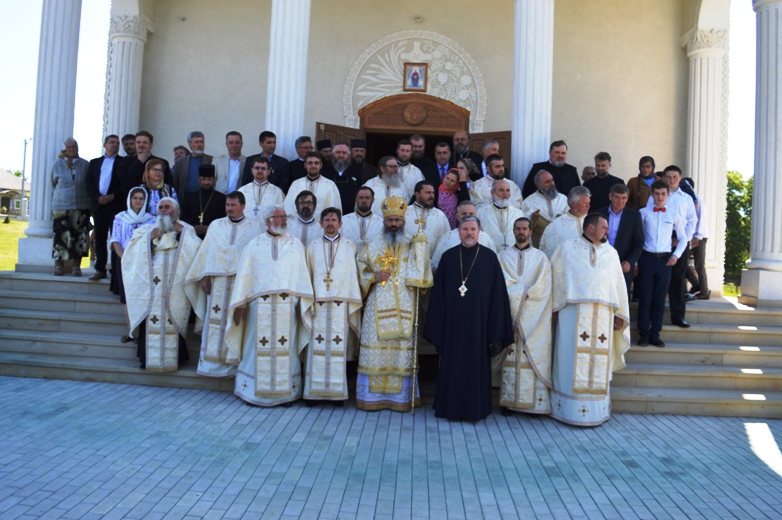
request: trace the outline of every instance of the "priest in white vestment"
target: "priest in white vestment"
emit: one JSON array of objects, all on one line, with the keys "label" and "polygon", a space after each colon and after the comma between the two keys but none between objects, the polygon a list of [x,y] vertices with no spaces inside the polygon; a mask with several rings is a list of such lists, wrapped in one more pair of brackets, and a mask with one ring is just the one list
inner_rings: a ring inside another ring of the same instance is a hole
[{"label": "priest in white vestment", "polygon": [[531,240],[533,247],[538,248],[544,231],[554,219],[568,211],[567,197],[557,190],[551,173],[540,169],[535,175],[534,182],[538,190],[522,201],[521,208],[533,223],[533,228]]},{"label": "priest in white vestment", "polygon": [[409,243],[404,237],[405,217],[407,205],[402,198],[393,197],[383,200],[384,233],[366,244],[358,256],[360,282],[365,304],[361,333],[357,383],[356,387],[357,407],[364,410],[389,409],[399,411],[411,411],[413,396],[417,406],[420,402],[420,392],[418,388],[416,371],[417,363],[413,345],[415,312],[419,290],[431,287],[433,280],[425,234],[418,235]]},{"label": "priest in white vestment", "polygon": [[308,152],[305,156],[305,162],[306,176],[294,181],[288,190],[284,203],[285,208],[289,216],[295,217],[297,213],[296,203],[297,197],[302,191],[308,191],[314,194],[318,205],[313,210],[313,214],[316,215],[322,210],[328,207],[342,207],[341,198],[338,188],[334,182],[321,175],[322,161],[319,152]]},{"label": "priest in white vestment", "polygon": [[157,204],[156,224],[148,224],[136,229],[123,255],[122,273],[131,331],[139,326],[137,353],[143,369],[159,372],[176,371],[179,365],[189,359],[185,338],[191,305],[186,295],[185,282],[187,273],[195,258],[201,243],[193,227],[179,220],[179,206],[176,200],[164,196]]},{"label": "priest in white vestment", "polygon": [[316,197],[310,191],[304,191],[299,193],[296,199],[296,204],[297,212],[295,216],[289,216],[288,221],[288,233],[300,240],[306,249],[310,242],[320,237],[322,233],[320,226],[314,215],[314,210],[318,202]]},{"label": "priest in white vestment", "polygon": [[403,139],[397,144],[396,155],[397,163],[399,167],[398,172],[407,190],[408,196],[412,196],[415,190],[417,183],[424,180],[424,176],[419,168],[411,163],[412,157],[412,144],[408,139]]},{"label": "priest in white vestment", "polygon": [[226,216],[211,223],[203,242],[185,280],[187,294],[197,317],[195,331],[201,333],[202,337],[197,374],[209,377],[234,377],[237,366],[226,363],[227,349],[224,339],[230,316],[229,307],[239,256],[246,245],[262,232],[257,221],[244,216],[245,198],[241,192],[235,191],[226,197]]},{"label": "priest in white vestment", "polygon": [[502,250],[512,247],[515,243],[515,237],[513,233],[513,224],[517,219],[525,216],[524,212],[512,205],[510,201],[511,191],[509,182],[505,180],[497,180],[492,187],[492,203],[478,208],[478,217],[481,222],[482,231],[490,236],[494,242],[496,247],[495,251],[499,254]]},{"label": "priest in white vestment", "polygon": [[414,185],[412,189],[408,190],[404,181],[404,177],[399,173],[399,166],[397,160],[394,156],[384,156],[379,162],[379,166],[380,174],[366,182],[364,186],[370,187],[374,193],[374,201],[372,207],[372,212],[381,216],[382,212],[380,206],[385,199],[391,197],[399,197],[408,202],[414,191]]},{"label": "priest in white vestment", "polygon": [[500,401],[505,416],[514,411],[538,414],[551,414],[550,396],[552,357],[552,336],[551,323],[552,307],[551,296],[552,284],[550,263],[545,254],[532,246],[529,239],[532,233],[531,221],[525,217],[514,222],[516,245],[504,250],[498,255],[506,281],[514,327],[514,343],[499,357],[501,382]]},{"label": "priest in white vestment", "polygon": [[369,241],[373,240],[377,236],[383,231],[383,219],[371,210],[374,202],[374,193],[372,189],[367,186],[362,186],[357,190],[356,199],[356,208],[355,212],[342,216],[342,223],[341,234],[352,241],[356,245],[359,250]]},{"label": "priest in white vestment", "polygon": [[505,179],[505,171],[504,160],[499,154],[494,154],[487,157],[484,162],[487,175],[472,183],[469,191],[471,200],[479,207],[485,205],[489,205],[493,202],[492,195],[492,188],[496,180],[506,180],[510,188],[510,196],[509,200],[511,205],[521,209],[522,199],[521,190],[515,182],[509,179]]},{"label": "priest in white vestment", "polygon": [[239,188],[239,191],[244,195],[246,203],[245,215],[250,219],[255,221],[262,232],[266,230],[266,224],[263,216],[265,208],[272,205],[280,205],[284,203],[285,195],[282,190],[268,181],[268,177],[271,171],[271,166],[269,160],[265,157],[259,156],[255,156],[249,160],[252,162],[251,169],[253,176],[253,181]]},{"label": "priest in white vestment", "polygon": [[552,373],[552,393],[551,397],[552,417],[565,423],[582,426],[597,426],[610,418],[610,383],[613,373],[625,367],[624,354],[630,348],[629,309],[626,286],[618,254],[607,242],[608,224],[606,218],[599,214],[589,214],[584,221],[584,236],[564,241],[555,251],[551,259],[553,287],[552,304],[553,315],[556,326]]},{"label": "priest in white vestment", "polygon": [[347,362],[355,359],[360,331],[362,299],[356,263],[357,249],[353,242],[340,234],[341,212],[339,208],[326,208],[321,214],[320,224],[322,228],[321,238],[312,241],[307,248],[306,255],[316,301],[303,320],[310,330],[310,342],[306,349],[306,366],[303,398],[307,400],[327,400],[339,403],[348,399]]},{"label": "priest in white vestment", "polygon": [[[459,245],[461,241],[458,227],[441,236],[436,245],[432,258],[432,269],[436,270],[443,254],[448,250]],[[477,216],[475,204],[469,200],[464,200],[458,204],[456,212],[456,218],[458,223],[463,218],[467,216]],[[489,233],[481,232],[478,239],[479,244],[496,252],[496,246]]]},{"label": "priest in white vestment", "polygon": [[421,181],[415,186],[416,190],[414,194],[414,203],[408,206],[405,217],[405,240],[410,241],[416,234],[423,233],[427,238],[430,257],[434,252],[437,242],[442,236],[450,231],[450,226],[447,216],[439,209],[434,207],[435,195],[435,189],[432,183],[428,181]]},{"label": "priest in white vestment", "polygon": [[589,211],[591,194],[588,189],[582,186],[576,186],[569,191],[568,198],[569,210],[553,220],[546,228],[542,236],[540,244],[540,250],[544,252],[550,259],[556,248],[565,241],[572,239],[581,237],[583,233],[583,225],[584,219]]},{"label": "priest in white vestment", "polygon": [[227,363],[238,365],[234,393],[248,403],[263,406],[286,404],[301,398],[303,390],[300,355],[310,339],[310,334],[302,319],[310,311],[314,297],[304,247],[300,241],[287,234],[287,217],[284,207],[277,205],[266,207],[267,231],[249,242],[240,256],[229,308],[233,315],[228,327],[225,340],[228,346]]}]

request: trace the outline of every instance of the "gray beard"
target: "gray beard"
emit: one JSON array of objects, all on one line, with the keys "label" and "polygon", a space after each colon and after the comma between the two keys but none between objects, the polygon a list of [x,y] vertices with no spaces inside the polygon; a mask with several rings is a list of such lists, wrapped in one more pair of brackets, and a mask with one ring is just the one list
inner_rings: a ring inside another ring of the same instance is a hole
[{"label": "gray beard", "polygon": [[394,174],[390,175],[386,174],[382,174],[382,178],[387,186],[395,188],[401,186],[402,182],[398,174]]},{"label": "gray beard", "polygon": [[271,226],[271,231],[276,234],[281,235],[287,234],[288,230],[287,223],[282,224],[278,226],[274,225]]},{"label": "gray beard", "polygon": [[191,155],[196,157],[203,156],[204,154],[204,150],[192,150],[191,153]]},{"label": "gray beard", "polygon": [[352,160],[353,164],[360,167],[363,166],[364,162],[364,157],[354,157]]},{"label": "gray beard", "polygon": [[556,188],[556,186],[551,186],[550,188],[541,190],[539,191],[543,194],[546,199],[550,200],[554,200],[557,196],[558,192]]},{"label": "gray beard", "polygon": [[504,199],[494,198],[493,200],[495,205],[503,209],[507,208],[509,205],[509,199]]},{"label": "gray beard", "polygon": [[564,166],[565,162],[563,161],[551,161],[553,165],[557,167],[561,167]]},{"label": "gray beard", "polygon": [[401,229],[397,231],[392,231],[386,228],[383,232],[383,236],[385,240],[391,247],[395,247],[398,243],[399,237],[402,233]]},{"label": "gray beard", "polygon": [[465,154],[468,150],[468,146],[466,145],[457,145],[453,148],[455,152],[460,155]]},{"label": "gray beard", "polygon": [[160,229],[163,234],[169,233],[174,231],[174,224],[173,220],[170,215],[166,214],[158,214],[156,217],[156,226]]},{"label": "gray beard", "polygon": [[332,164],[336,170],[338,172],[346,170],[349,164],[349,160],[339,161],[333,158],[332,159]]}]

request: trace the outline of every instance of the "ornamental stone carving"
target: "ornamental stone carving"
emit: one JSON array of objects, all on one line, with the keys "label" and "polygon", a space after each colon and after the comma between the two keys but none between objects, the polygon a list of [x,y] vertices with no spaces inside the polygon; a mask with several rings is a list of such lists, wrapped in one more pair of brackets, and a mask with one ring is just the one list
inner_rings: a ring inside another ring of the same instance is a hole
[{"label": "ornamental stone carving", "polygon": [[694,28],[682,37],[682,46],[686,47],[688,56],[699,51],[717,49],[724,52],[727,51],[728,39],[728,31],[715,29],[707,30],[699,30]]},{"label": "ornamental stone carving", "polygon": [[426,119],[427,113],[426,109],[422,104],[418,103],[411,103],[405,108],[404,113],[404,117],[405,121],[411,125],[416,126],[422,123]]},{"label": "ornamental stone carving", "polygon": [[145,42],[147,37],[148,32],[154,32],[154,24],[144,14],[133,16],[124,15],[120,16],[112,16],[110,24],[110,38],[117,36],[129,36],[138,38]]},{"label": "ornamental stone carving", "polygon": [[[343,92],[343,110],[346,126],[358,128],[360,121],[358,110],[385,97],[403,94],[404,62],[426,63],[428,67],[427,95],[444,99],[470,112],[470,130],[476,132],[482,131],[486,110],[486,91],[483,77],[476,63],[465,49],[446,36],[427,30],[409,30],[391,34],[377,41],[362,53],[351,68]],[[419,110],[411,108],[411,121],[404,120],[411,125],[421,124],[412,122],[426,117],[413,112]]]}]

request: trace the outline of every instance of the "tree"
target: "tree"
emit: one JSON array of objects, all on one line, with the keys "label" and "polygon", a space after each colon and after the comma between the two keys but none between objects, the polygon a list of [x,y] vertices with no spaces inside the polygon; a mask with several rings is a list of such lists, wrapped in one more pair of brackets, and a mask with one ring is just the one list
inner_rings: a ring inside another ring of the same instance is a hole
[{"label": "tree", "polygon": [[726,228],[725,271],[727,276],[740,276],[749,257],[751,230],[753,183],[753,178],[745,180],[739,172],[729,171],[728,176]]}]

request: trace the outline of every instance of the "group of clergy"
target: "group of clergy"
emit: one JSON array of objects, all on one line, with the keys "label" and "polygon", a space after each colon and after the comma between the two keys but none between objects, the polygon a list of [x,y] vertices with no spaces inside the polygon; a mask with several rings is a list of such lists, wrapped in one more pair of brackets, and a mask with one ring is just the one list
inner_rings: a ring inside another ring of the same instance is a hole
[{"label": "group of clergy", "polygon": [[458,227],[452,230],[443,212],[434,206],[434,185],[399,166],[393,156],[379,162],[381,174],[355,192],[355,211],[343,217],[339,194],[319,175],[320,157],[314,152],[306,157],[307,176],[292,183],[287,195],[268,182],[269,160],[259,156],[249,165],[254,181],[225,196],[225,216],[209,223],[202,242],[194,227],[181,219],[178,203],[168,196],[158,201],[156,221],[136,229],[122,259],[130,328],[138,327],[139,357],[145,370],[174,371],[187,358],[186,329],[192,307],[201,341],[198,374],[209,377],[235,378],[235,393],[249,404],[269,406],[331,401],[340,406],[348,397],[347,362],[358,359],[356,397],[358,409],[408,411],[419,405],[418,349],[430,343],[441,357],[435,406],[435,416],[453,419],[481,420],[491,413],[492,384],[499,387],[503,413],[523,412],[547,414],[570,424],[599,425],[610,417],[610,374],[624,366],[623,354],[629,347],[629,311],[624,279],[616,251],[604,241],[609,228],[604,216],[587,214],[589,191],[577,186],[567,197],[557,192],[550,172],[535,175],[536,193],[522,201],[512,181],[497,178],[471,184],[477,200],[462,200],[457,209]]}]

